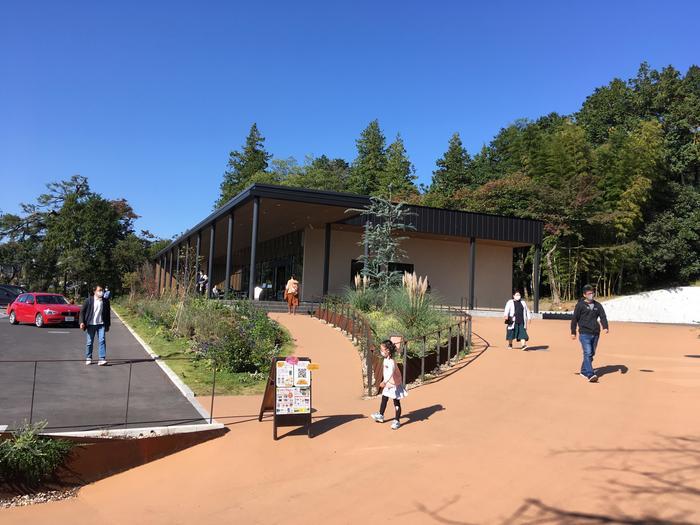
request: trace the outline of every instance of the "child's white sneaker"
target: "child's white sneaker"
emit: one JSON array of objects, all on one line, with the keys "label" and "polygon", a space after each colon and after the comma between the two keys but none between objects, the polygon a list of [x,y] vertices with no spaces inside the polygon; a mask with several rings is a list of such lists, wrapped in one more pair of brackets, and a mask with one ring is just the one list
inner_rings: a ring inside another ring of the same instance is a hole
[{"label": "child's white sneaker", "polygon": [[401,425],[399,421],[395,419],[391,426],[392,431],[393,430],[396,430],[400,428]]},{"label": "child's white sneaker", "polygon": [[382,423],[384,422],[384,418],[383,415],[377,412],[378,413],[372,413],[370,417],[376,422]]}]

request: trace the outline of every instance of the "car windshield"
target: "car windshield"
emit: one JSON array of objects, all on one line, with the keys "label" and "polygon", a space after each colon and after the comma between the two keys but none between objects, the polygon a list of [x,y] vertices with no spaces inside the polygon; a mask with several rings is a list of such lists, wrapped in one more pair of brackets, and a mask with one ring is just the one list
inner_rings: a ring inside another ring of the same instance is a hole
[{"label": "car windshield", "polygon": [[35,297],[38,304],[68,304],[68,302],[63,296],[59,295],[39,295]]}]

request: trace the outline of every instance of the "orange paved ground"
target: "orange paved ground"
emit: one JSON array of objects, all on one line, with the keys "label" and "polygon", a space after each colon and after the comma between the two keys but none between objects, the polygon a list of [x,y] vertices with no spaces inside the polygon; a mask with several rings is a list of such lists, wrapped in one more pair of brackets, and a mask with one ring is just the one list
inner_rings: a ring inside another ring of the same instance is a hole
[{"label": "orange paved ground", "polygon": [[[476,360],[447,378],[411,391],[404,405],[408,423],[395,432],[364,417],[376,409],[377,400],[362,401],[359,361],[355,350],[341,334],[308,317],[277,316],[297,338],[298,354],[309,355],[323,367],[314,377],[314,395],[320,434],[312,440],[297,434],[272,442],[271,423],[254,421],[260,398],[218,398],[215,414],[231,428],[226,436],[83,488],[77,498],[67,501],[0,511],[1,524],[60,523],[399,523],[615,523],[610,517],[629,523],[648,523],[652,517],[678,522],[700,523],[700,343],[697,330],[688,327],[613,324],[610,336],[603,336],[596,365],[609,367],[599,384],[589,384],[574,374],[580,363],[579,345],[568,338],[568,322],[538,321],[531,328],[532,344],[549,349],[524,352],[503,349],[503,323],[496,319],[476,319],[474,329],[494,345]],[[220,417],[233,414],[252,416],[237,418]]]}]

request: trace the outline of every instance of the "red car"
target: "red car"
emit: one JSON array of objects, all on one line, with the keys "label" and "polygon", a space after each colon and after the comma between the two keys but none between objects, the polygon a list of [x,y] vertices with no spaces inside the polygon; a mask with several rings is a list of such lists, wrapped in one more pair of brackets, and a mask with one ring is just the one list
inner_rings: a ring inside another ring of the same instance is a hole
[{"label": "red car", "polygon": [[62,295],[49,293],[25,293],[18,296],[7,308],[7,312],[11,324],[26,323],[33,323],[38,327],[53,324],[69,323],[77,326],[79,321],[80,306],[72,304]]}]

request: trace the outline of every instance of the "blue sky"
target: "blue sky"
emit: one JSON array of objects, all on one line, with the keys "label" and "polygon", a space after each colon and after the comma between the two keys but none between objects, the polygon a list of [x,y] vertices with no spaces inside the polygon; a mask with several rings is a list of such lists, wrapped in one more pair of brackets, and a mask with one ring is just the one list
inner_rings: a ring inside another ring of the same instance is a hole
[{"label": "blue sky", "polygon": [[657,69],[670,64],[684,72],[692,63],[700,64],[699,2],[587,1],[572,7],[569,2],[419,2],[415,1],[285,2],[21,2],[5,3],[0,18],[0,211],[18,212],[20,202],[32,201],[48,183],[79,173],[89,178],[92,188],[110,198],[126,197],[141,217],[136,225],[166,238],[184,230],[210,213],[230,151],[240,147],[252,122],[258,123],[270,152],[280,158],[327,154],[353,160],[356,138],[371,119],[378,118],[389,141],[400,131],[420,181],[428,184],[437,158],[444,152],[450,135],[457,130],[472,154],[504,126],[521,117],[534,118],[552,111],[567,113],[577,110],[587,95],[614,77],[630,78],[644,59]]}]

